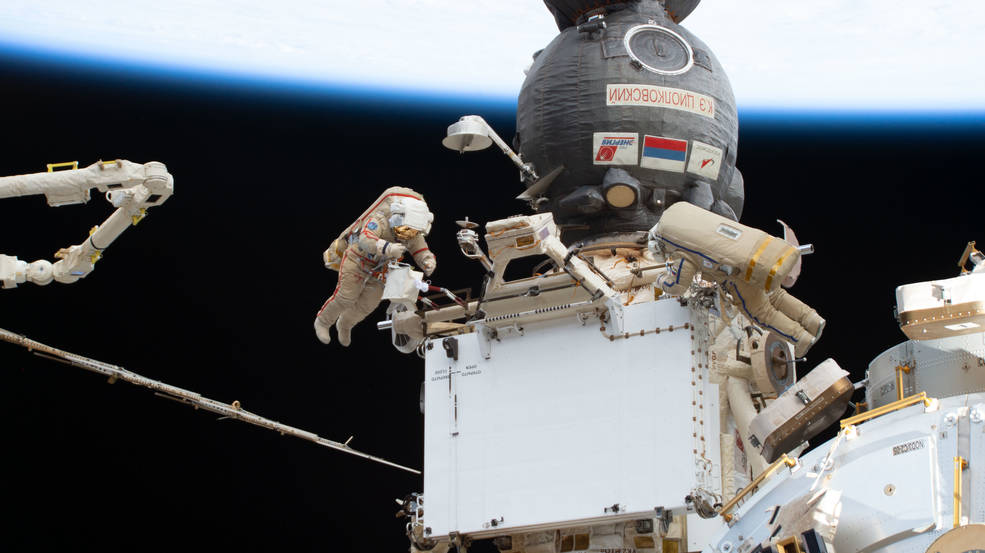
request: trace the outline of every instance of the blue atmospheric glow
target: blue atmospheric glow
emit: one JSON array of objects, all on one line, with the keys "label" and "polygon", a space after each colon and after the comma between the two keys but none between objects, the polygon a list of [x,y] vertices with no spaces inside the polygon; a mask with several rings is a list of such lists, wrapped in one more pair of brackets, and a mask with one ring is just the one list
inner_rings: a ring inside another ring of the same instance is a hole
[{"label": "blue atmospheric glow", "polygon": [[[5,66],[38,73],[57,73],[128,87],[183,89],[192,93],[203,90],[239,95],[262,95],[270,99],[288,101],[309,101],[350,109],[372,109],[380,111],[478,113],[488,118],[513,119],[516,108],[516,97],[483,93],[472,93],[338,81],[319,80],[292,76],[264,76],[248,71],[187,66],[178,63],[137,61],[123,56],[110,56],[85,53],[66,53],[61,50],[0,41],[0,70]],[[746,130],[835,131],[851,130],[879,132],[918,129],[925,132],[937,131],[967,134],[985,134],[985,108],[962,110],[895,110],[774,108],[748,107],[739,105],[740,126]]]},{"label": "blue atmospheric glow", "polygon": [[755,121],[759,124],[784,126],[796,124],[823,127],[850,125],[872,125],[878,127],[901,125],[935,126],[940,125],[950,126],[985,127],[985,108],[964,110],[948,109],[933,110],[917,109],[906,110],[902,109],[880,110],[868,109],[783,109],[746,108],[739,106],[740,121]]},{"label": "blue atmospheric glow", "polygon": [[907,131],[927,133],[946,133],[952,135],[985,135],[985,109],[971,110],[882,110],[860,109],[849,110],[803,109],[768,109],[746,108],[739,106],[739,128],[753,131],[768,130],[780,130],[800,132],[827,133],[848,131],[860,133],[887,134],[896,134],[902,139]]},{"label": "blue atmospheric glow", "polygon": [[84,53],[66,53],[60,50],[4,42],[0,39],[0,66],[16,66],[22,69],[39,73],[56,72],[127,87],[158,87],[163,84],[168,88],[206,89],[238,94],[255,94],[272,95],[284,100],[314,100],[322,102],[337,102],[352,108],[366,107],[402,109],[465,109],[480,106],[491,111],[491,117],[515,112],[516,99],[484,93],[451,92],[389,85],[368,85],[363,83],[309,79],[295,76],[266,76],[247,71],[186,66],[178,63],[137,61],[123,56],[114,57]]}]

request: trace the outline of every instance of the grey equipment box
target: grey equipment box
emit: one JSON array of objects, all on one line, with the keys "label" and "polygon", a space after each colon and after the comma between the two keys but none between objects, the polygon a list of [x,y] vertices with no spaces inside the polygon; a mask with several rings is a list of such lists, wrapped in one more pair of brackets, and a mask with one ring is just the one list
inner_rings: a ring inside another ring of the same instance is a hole
[{"label": "grey equipment box", "polygon": [[769,463],[816,435],[838,419],[845,412],[854,390],[847,373],[830,357],[820,364],[804,377],[789,388],[752,419],[749,429],[749,441],[759,449]]}]

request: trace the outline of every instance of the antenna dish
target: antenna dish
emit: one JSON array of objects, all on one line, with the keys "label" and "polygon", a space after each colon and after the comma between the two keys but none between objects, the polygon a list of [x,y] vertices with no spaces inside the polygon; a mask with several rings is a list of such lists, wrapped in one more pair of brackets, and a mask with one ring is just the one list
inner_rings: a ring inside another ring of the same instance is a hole
[{"label": "antenna dish", "polygon": [[460,228],[465,229],[476,229],[479,225],[471,220],[466,216],[464,220],[457,220],[456,223]]},{"label": "antenna dish", "polygon": [[481,150],[489,147],[493,142],[488,133],[489,128],[483,119],[466,116],[448,127],[447,136],[441,142],[446,148],[460,152]]}]

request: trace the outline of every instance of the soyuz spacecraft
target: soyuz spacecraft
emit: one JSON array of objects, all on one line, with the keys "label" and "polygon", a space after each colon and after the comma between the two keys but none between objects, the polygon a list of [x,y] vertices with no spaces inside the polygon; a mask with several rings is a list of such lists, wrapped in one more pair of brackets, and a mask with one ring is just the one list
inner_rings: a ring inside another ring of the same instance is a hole
[{"label": "soyuz spacecraft", "polygon": [[[535,56],[521,90],[512,149],[480,116],[466,116],[449,127],[444,145],[461,153],[495,144],[519,167],[524,199],[535,213],[486,222],[480,239],[479,223],[463,218],[456,238],[462,255],[477,262],[478,297],[432,290],[408,264],[392,263],[382,293],[390,303],[379,329],[388,332],[395,349],[424,359],[421,407],[425,417],[423,489],[398,501],[412,552],[466,550],[477,540],[490,540],[501,553],[905,553],[969,553],[985,551],[985,480],[976,464],[985,454],[985,257],[970,243],[960,261],[960,276],[898,287],[896,313],[907,340],[873,359],[863,382],[855,382],[830,358],[797,376],[797,360],[820,338],[825,322],[818,313],[783,290],[795,282],[809,245],[801,245],[785,224],[782,238],[742,224],[743,180],[737,168],[737,111],[728,79],[712,52],[680,24],[699,0],[545,1],[561,33]],[[189,392],[0,331],[0,339],[48,352],[87,369],[153,388],[181,401],[388,464],[392,463]],[[0,256],[5,283],[51,280],[45,269]],[[119,202],[132,211],[151,201],[141,188],[161,185],[153,179]],[[537,262],[528,278],[508,279],[506,268],[518,260]],[[807,451],[808,441],[837,422],[838,436]],[[866,402],[852,405],[852,394],[864,388]],[[841,419],[851,404],[856,414]]]},{"label": "soyuz spacecraft", "polygon": [[726,74],[711,50],[679,23],[697,6],[698,0],[618,2],[545,1],[561,31],[553,41],[535,55],[519,94],[514,145],[524,160],[534,165],[543,179],[530,185],[525,195],[538,203],[538,211],[553,213],[569,241],[609,234],[643,232],[655,224],[663,210],[680,199],[737,221],[741,215],[744,193],[741,173],[735,168],[738,124],[734,97]]}]

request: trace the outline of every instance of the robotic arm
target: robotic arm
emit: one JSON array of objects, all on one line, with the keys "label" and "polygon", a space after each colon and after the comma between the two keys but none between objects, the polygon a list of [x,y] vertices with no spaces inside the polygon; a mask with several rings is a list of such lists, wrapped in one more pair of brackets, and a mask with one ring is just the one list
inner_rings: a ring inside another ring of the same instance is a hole
[{"label": "robotic arm", "polygon": [[[56,207],[88,202],[92,188],[104,193],[106,198],[117,209],[100,225],[93,227],[88,238],[80,244],[60,249],[54,256],[60,260],[54,263],[44,260],[28,263],[13,256],[0,254],[0,282],[3,288],[13,288],[26,280],[42,286],[54,280],[63,283],[71,283],[88,275],[105,249],[131,225],[136,225],[146,214],[147,208],[163,204],[173,194],[173,177],[168,173],[164,164],[157,162],[139,164],[124,160],[100,161],[82,169],[77,168],[77,161],[70,164],[48,164],[48,172],[6,177],[0,177],[0,198],[45,194],[49,206]],[[73,169],[53,171],[56,167],[71,165]]]}]

